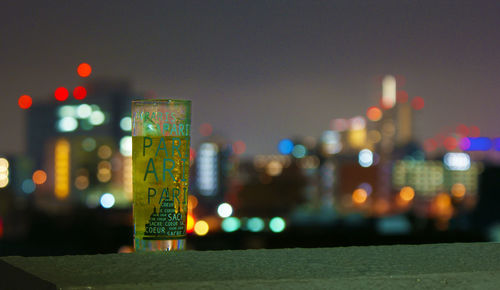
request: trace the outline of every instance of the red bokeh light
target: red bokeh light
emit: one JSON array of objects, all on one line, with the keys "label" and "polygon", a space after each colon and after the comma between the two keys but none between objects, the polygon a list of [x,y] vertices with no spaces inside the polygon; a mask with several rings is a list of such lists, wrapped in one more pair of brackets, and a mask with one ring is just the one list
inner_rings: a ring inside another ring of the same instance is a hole
[{"label": "red bokeh light", "polygon": [[80,100],[84,99],[87,95],[87,91],[84,87],[80,86],[76,86],[73,91],[73,95],[75,99]]},{"label": "red bokeh light", "polygon": [[56,89],[54,95],[56,99],[56,100],[60,101],[64,101],[68,98],[69,94],[69,92],[66,88],[62,87],[60,87]]},{"label": "red bokeh light", "polygon": [[406,103],[408,101],[409,97],[407,92],[403,90],[398,90],[397,93],[396,97],[397,103]]},{"label": "red bokeh light", "polygon": [[207,137],[211,135],[213,130],[212,127],[212,125],[208,123],[203,123],[202,125],[201,123],[199,130],[201,135]]},{"label": "red bokeh light", "polygon": [[244,141],[238,140],[239,141],[235,141],[232,145],[233,152],[238,155],[243,154],[246,150],[246,145]]},{"label": "red bokeh light", "polygon": [[480,129],[476,126],[470,126],[469,131],[469,136],[472,137],[479,137],[480,135]]},{"label": "red bokeh light", "polygon": [[456,138],[450,136],[446,138],[445,139],[443,143],[444,147],[449,151],[456,149],[458,145],[458,142]]},{"label": "red bokeh light", "polygon": [[468,136],[469,132],[469,131],[468,127],[464,124],[459,124],[456,129],[456,133],[464,137]]},{"label": "red bokeh light", "polygon": [[412,107],[416,110],[420,110],[424,108],[425,102],[424,104],[424,99],[420,97],[416,96],[417,97],[414,97],[411,103]]},{"label": "red bokeh light", "polygon": [[77,68],[77,72],[80,77],[87,77],[91,74],[92,70],[91,66],[89,64],[85,63],[81,63]]},{"label": "red bokeh light", "polygon": [[30,96],[26,95],[23,95],[19,97],[18,102],[18,106],[22,109],[27,109],[31,107],[32,103],[32,98]]}]

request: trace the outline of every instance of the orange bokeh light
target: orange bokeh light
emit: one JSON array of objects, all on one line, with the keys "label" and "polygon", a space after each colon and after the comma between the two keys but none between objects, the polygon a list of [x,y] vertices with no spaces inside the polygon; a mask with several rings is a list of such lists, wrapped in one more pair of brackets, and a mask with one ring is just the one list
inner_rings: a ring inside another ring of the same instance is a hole
[{"label": "orange bokeh light", "polygon": [[31,107],[32,103],[32,98],[30,96],[26,95],[21,95],[18,100],[18,104],[21,109],[27,109]]},{"label": "orange bokeh light", "polygon": [[439,210],[443,210],[449,208],[451,205],[451,199],[449,195],[445,193],[441,193],[436,196],[434,201],[436,206],[438,209]]},{"label": "orange bokeh light", "polygon": [[408,202],[414,199],[415,193],[412,187],[406,186],[402,188],[399,194],[401,199]]},{"label": "orange bokeh light", "polygon": [[33,173],[32,178],[33,182],[38,185],[44,184],[45,183],[47,179],[47,175],[45,171],[41,170],[37,170]]},{"label": "orange bokeh light", "polygon": [[56,99],[56,100],[61,101],[65,101],[68,97],[69,96],[69,92],[66,88],[62,87],[60,87],[55,90],[54,95]]},{"label": "orange bokeh light", "polygon": [[89,64],[85,63],[80,63],[77,68],[77,72],[80,77],[87,77],[91,74],[92,70],[91,66]]},{"label": "orange bokeh light", "polygon": [[73,95],[75,99],[80,100],[84,99],[87,95],[87,91],[84,87],[80,86],[76,86],[73,91]]},{"label": "orange bokeh light", "polygon": [[383,114],[381,110],[377,107],[375,106],[371,106],[373,107],[368,108],[366,114],[367,118],[372,121],[378,121],[382,118],[382,114]]},{"label": "orange bokeh light", "polygon": [[359,188],[355,190],[352,195],[352,201],[357,204],[361,204],[365,202],[367,199],[368,194],[367,194],[366,190]]},{"label": "orange bokeh light", "polygon": [[463,198],[466,193],[466,188],[464,185],[460,183],[457,183],[453,185],[451,189],[451,192],[454,197],[459,199]]}]

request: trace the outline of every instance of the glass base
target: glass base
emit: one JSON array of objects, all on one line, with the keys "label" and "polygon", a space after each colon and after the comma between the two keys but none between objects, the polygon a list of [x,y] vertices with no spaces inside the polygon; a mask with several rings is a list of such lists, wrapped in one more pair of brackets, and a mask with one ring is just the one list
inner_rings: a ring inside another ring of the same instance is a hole
[{"label": "glass base", "polygon": [[184,250],[186,241],[185,239],[163,240],[146,240],[134,238],[134,247],[136,252],[155,251],[171,251]]}]

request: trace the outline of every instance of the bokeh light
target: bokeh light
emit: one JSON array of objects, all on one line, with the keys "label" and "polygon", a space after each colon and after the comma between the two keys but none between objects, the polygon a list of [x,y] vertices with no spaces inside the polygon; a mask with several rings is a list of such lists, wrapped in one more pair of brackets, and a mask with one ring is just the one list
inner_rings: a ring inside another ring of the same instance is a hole
[{"label": "bokeh light", "polygon": [[400,191],[399,195],[402,200],[409,202],[410,201],[414,199],[415,193],[412,187],[406,186],[405,185]]},{"label": "bokeh light", "polygon": [[445,209],[451,206],[451,199],[449,195],[445,193],[441,193],[435,196],[435,205],[436,205],[438,209]]},{"label": "bokeh light", "polygon": [[235,141],[232,145],[233,152],[238,155],[243,154],[246,150],[246,145],[244,141],[238,140],[239,141]]},{"label": "bokeh light", "polygon": [[458,143],[457,139],[451,136],[447,137],[446,137],[443,142],[444,147],[449,151],[456,149],[458,145]]},{"label": "bokeh light", "polygon": [[0,159],[0,172],[5,171],[9,168],[9,163],[7,159],[2,157]]},{"label": "bokeh light", "polygon": [[120,128],[124,131],[131,131],[132,127],[132,121],[131,117],[123,117],[120,121]]},{"label": "bokeh light", "polygon": [[197,197],[193,195],[189,195],[188,198],[188,209],[191,210],[197,207],[198,203],[198,199]]},{"label": "bokeh light", "polygon": [[91,75],[92,70],[91,66],[87,63],[80,63],[77,68],[77,72],[80,77],[87,77]]},{"label": "bokeh light", "polygon": [[366,202],[368,196],[367,191],[361,188],[359,188],[355,190],[354,191],[352,194],[352,201],[357,204],[362,204]]},{"label": "bokeh light", "polygon": [[337,118],[339,119],[333,119],[331,122],[331,128],[336,131],[341,132],[342,132],[348,129],[349,127],[349,122],[347,119],[341,118]]},{"label": "bokeh light", "polygon": [[456,133],[462,136],[463,137],[467,137],[469,134],[469,128],[464,124],[459,124],[456,129]]},{"label": "bokeh light", "polygon": [[444,155],[443,160],[444,163],[447,169],[451,170],[460,171],[465,171],[469,169],[471,165],[471,162],[470,157],[467,153],[449,152]]},{"label": "bokeh light", "polygon": [[397,90],[396,99],[397,103],[401,103],[402,104],[408,102],[409,97],[407,92],[403,90],[399,90],[398,92]]},{"label": "bokeh light", "polygon": [[64,105],[58,108],[58,116],[61,118],[67,117],[71,117],[73,118],[77,116],[75,107],[69,105]]},{"label": "bokeh light", "polygon": [[196,154],[197,154],[195,149],[191,147],[190,148],[190,162],[193,162],[195,160],[196,156]]},{"label": "bokeh light", "polygon": [[436,150],[437,148],[437,141],[431,138],[424,141],[423,147],[426,152],[431,152]]},{"label": "bokeh light", "polygon": [[261,218],[257,217],[253,217],[249,219],[248,220],[246,226],[249,231],[254,232],[259,232],[263,230],[265,226],[265,224],[263,220]]},{"label": "bokeh light", "polygon": [[112,149],[107,145],[103,145],[98,148],[98,152],[97,153],[99,158],[103,159],[107,159],[111,157],[112,153]]},{"label": "bokeh light", "polygon": [[272,160],[268,163],[267,164],[265,170],[267,175],[272,176],[277,176],[281,174],[282,173],[283,165],[277,160]]},{"label": "bokeh light", "polygon": [[460,199],[464,197],[466,193],[466,188],[464,184],[458,183],[454,183],[451,189],[451,193],[455,198]]},{"label": "bokeh light", "polygon": [[227,203],[223,203],[218,206],[217,211],[218,215],[222,218],[226,218],[232,215],[233,211],[233,209],[231,205]]},{"label": "bokeh light", "polygon": [[282,232],[285,228],[286,227],[286,223],[284,219],[280,217],[275,217],[271,219],[269,223],[269,227],[272,232],[278,233]]},{"label": "bokeh light", "polygon": [[241,224],[240,219],[239,219],[236,217],[230,217],[223,220],[221,226],[223,231],[228,232],[232,232],[236,231],[240,228]]},{"label": "bokeh light", "polygon": [[368,119],[375,122],[375,121],[379,121],[382,117],[382,112],[378,107],[374,106],[373,106],[369,108],[368,107],[366,114]]},{"label": "bokeh light", "polygon": [[100,201],[100,203],[102,207],[108,209],[114,206],[115,202],[115,197],[110,193],[105,193],[101,196]]},{"label": "bokeh light", "polygon": [[211,135],[213,130],[212,125],[208,123],[202,123],[200,126],[199,131],[202,136],[207,137]]},{"label": "bokeh light", "polygon": [[352,130],[362,130],[366,128],[366,123],[365,119],[361,116],[357,116],[355,117],[350,119],[350,126]]},{"label": "bokeh light", "polygon": [[125,156],[132,156],[132,137],[130,136],[124,136],[126,137],[122,137],[120,141],[120,153]]},{"label": "bokeh light", "polygon": [[21,187],[22,191],[27,194],[30,194],[34,192],[36,188],[35,184],[31,179],[27,179],[22,182]]},{"label": "bokeh light", "polygon": [[364,149],[359,152],[358,159],[359,164],[363,167],[370,167],[373,163],[373,152],[368,149]]},{"label": "bokeh light", "polygon": [[197,235],[202,236],[206,235],[209,231],[209,226],[207,222],[203,220],[200,220],[196,222],[194,226],[194,231]]},{"label": "bokeh light", "polygon": [[368,196],[372,193],[373,190],[372,186],[368,183],[364,182],[362,183],[357,187],[364,190],[365,190]]},{"label": "bokeh light", "polygon": [[89,118],[90,124],[97,126],[103,124],[105,120],[105,116],[103,112],[98,110],[92,112]]},{"label": "bokeh light", "polygon": [[278,149],[279,153],[286,155],[291,154],[294,147],[294,143],[289,139],[283,139],[279,141],[278,145]]},{"label": "bokeh light", "polygon": [[76,178],[74,184],[77,189],[80,190],[85,190],[89,185],[89,178],[86,176],[79,176],[77,177]]},{"label": "bokeh light", "polygon": [[425,103],[423,98],[421,97],[415,96],[417,97],[414,97],[411,103],[412,107],[416,110],[420,110],[424,108]]},{"label": "bokeh light", "polygon": [[87,91],[84,87],[80,86],[76,86],[73,91],[73,95],[75,99],[80,100],[84,99],[87,95]]},{"label": "bokeh light", "polygon": [[64,117],[58,121],[58,127],[57,127],[60,132],[71,132],[77,129],[78,127],[78,122],[75,118],[71,117]]},{"label": "bokeh light", "polygon": [[479,137],[480,135],[480,129],[476,126],[470,126],[469,131],[469,136],[472,137]]},{"label": "bokeh light", "polygon": [[33,173],[32,178],[33,182],[38,185],[44,184],[45,183],[47,179],[47,175],[45,171],[41,170],[37,170]]},{"label": "bokeh light", "polygon": [[76,112],[78,118],[83,119],[90,117],[92,113],[92,109],[90,105],[86,104],[82,104],[77,107]]},{"label": "bokeh light", "polygon": [[93,151],[96,147],[96,143],[95,139],[91,137],[86,137],[82,142],[82,147],[85,151],[89,152]]},{"label": "bokeh light", "polygon": [[68,98],[69,94],[69,92],[66,88],[62,87],[60,87],[55,90],[54,95],[55,99],[59,101],[64,101]]},{"label": "bokeh light", "polygon": [[18,106],[22,109],[27,109],[31,107],[32,103],[32,98],[30,96],[26,95],[23,95],[19,97],[18,102]]},{"label": "bokeh light", "polygon": [[293,147],[292,154],[295,158],[300,158],[298,159],[305,157],[307,153],[307,150],[305,146],[300,144],[298,144]]},{"label": "bokeh light", "polygon": [[194,231],[195,221],[194,217],[190,214],[188,214],[187,217],[186,232],[188,233],[192,233]]}]

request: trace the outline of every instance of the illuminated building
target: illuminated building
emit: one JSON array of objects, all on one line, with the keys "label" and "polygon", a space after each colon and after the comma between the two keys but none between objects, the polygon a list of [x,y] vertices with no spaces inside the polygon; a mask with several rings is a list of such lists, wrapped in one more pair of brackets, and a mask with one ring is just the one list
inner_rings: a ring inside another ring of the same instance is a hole
[{"label": "illuminated building", "polygon": [[[457,167],[448,167],[440,161],[426,161],[422,160],[416,161],[415,160],[409,161],[401,160],[395,162],[392,174],[393,186],[398,189],[408,186],[414,189],[417,197],[430,198],[443,191],[452,193],[457,190],[457,184],[462,185],[468,196],[476,196],[478,192],[478,185],[479,175],[481,171],[481,166],[477,163],[470,164],[467,169],[457,169]],[[458,195],[462,195],[460,192]],[[455,190],[453,189],[455,185]]]}]

